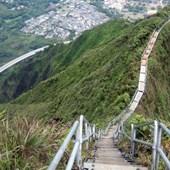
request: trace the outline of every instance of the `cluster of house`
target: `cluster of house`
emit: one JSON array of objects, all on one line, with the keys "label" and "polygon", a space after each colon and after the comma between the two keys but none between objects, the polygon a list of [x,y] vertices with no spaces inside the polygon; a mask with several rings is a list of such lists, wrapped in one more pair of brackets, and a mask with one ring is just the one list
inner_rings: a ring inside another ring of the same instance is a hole
[{"label": "cluster of house", "polygon": [[64,1],[55,6],[57,7],[56,8],[49,12],[40,16],[33,18],[30,19],[25,22],[25,27],[21,30],[26,33],[30,33],[43,36],[47,38],[57,38],[60,40],[65,40],[79,36],[82,32],[107,21],[110,19],[105,13],[99,12],[97,8],[94,6],[83,0],[71,0],[67,1]]},{"label": "cluster of house", "polygon": [[140,19],[146,17],[144,16],[152,15],[156,13],[158,9],[164,7],[169,2],[163,2],[163,0],[149,0],[151,1],[146,0],[140,1],[142,0],[104,0],[103,4],[104,8],[109,9],[117,10],[118,13],[124,18],[132,20]]}]

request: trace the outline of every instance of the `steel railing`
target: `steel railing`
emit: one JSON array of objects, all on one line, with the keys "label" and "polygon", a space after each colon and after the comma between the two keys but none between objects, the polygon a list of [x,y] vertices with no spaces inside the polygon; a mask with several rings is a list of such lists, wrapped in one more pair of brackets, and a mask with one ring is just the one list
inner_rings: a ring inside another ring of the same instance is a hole
[{"label": "steel railing", "polygon": [[[54,170],[58,167],[60,162],[63,157],[66,150],[67,149],[70,142],[73,141],[74,143],[73,149],[69,158],[68,162],[66,166],[66,170],[70,170],[73,168],[74,164],[75,163],[78,168],[81,169],[82,167],[82,146],[85,142],[86,144],[86,148],[88,151],[88,147],[89,143],[92,139],[96,139],[101,137],[102,131],[97,129],[94,124],[90,124],[84,117],[82,114],[79,119],[80,120],[75,121],[69,132],[62,145],[59,149],[53,160],[48,168],[48,170]],[[75,140],[74,138],[75,136]]]},{"label": "steel railing", "polygon": [[[165,126],[164,124],[157,121],[154,121],[154,123],[152,122],[145,123],[136,125],[135,124],[131,124],[131,134],[128,134],[125,132],[123,124],[118,126],[117,127],[116,135],[113,137],[120,139],[120,136],[124,136],[130,140],[131,144],[130,155],[133,160],[135,157],[136,150],[136,146],[137,144],[141,144],[149,147],[152,148],[152,158],[151,169],[154,170],[158,170],[160,161],[160,157],[161,157],[165,164],[166,168],[168,168],[168,170],[170,170],[170,161],[168,157],[168,156],[163,149],[163,147],[161,144],[161,142],[163,138],[162,134],[163,132],[168,136],[170,137],[170,129]],[[153,134],[152,140],[151,141],[147,141],[140,139],[137,138],[137,133],[140,128],[146,126],[150,127],[151,135]]]}]

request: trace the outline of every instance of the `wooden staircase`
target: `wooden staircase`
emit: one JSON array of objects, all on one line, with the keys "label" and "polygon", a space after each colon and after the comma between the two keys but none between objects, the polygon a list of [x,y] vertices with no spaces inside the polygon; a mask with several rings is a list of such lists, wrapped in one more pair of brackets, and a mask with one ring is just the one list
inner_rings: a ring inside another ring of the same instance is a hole
[{"label": "wooden staircase", "polygon": [[132,164],[132,162],[125,159],[120,151],[117,147],[116,144],[116,140],[113,139],[113,135],[116,129],[116,127],[114,126],[110,128],[107,135],[101,138],[96,142],[96,146],[95,157],[94,161],[90,162],[85,162],[84,165],[84,169],[91,170],[147,170],[147,168],[137,165]]}]

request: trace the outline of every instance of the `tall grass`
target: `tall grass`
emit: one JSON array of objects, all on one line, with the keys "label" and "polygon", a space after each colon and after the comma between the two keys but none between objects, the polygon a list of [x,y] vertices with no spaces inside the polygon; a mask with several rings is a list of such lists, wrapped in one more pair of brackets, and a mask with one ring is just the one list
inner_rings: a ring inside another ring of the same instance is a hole
[{"label": "tall grass", "polygon": [[0,120],[0,170],[11,170],[18,169],[29,170],[37,169],[46,169],[49,161],[56,151],[61,141],[62,136],[65,134],[65,128],[61,122],[44,122],[35,118],[16,117],[11,120],[5,119]]}]

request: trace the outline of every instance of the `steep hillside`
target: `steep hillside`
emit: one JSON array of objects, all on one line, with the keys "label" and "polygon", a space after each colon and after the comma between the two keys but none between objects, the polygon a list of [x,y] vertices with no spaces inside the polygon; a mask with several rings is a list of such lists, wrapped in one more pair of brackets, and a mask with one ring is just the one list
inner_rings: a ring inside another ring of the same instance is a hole
[{"label": "steep hillside", "polygon": [[5,102],[15,98],[25,91],[35,86],[39,82],[55,74],[60,72],[64,69],[75,60],[80,57],[83,53],[88,51],[88,50],[104,44],[114,38],[120,35],[123,30],[128,26],[128,23],[123,21],[112,21],[114,22],[109,22],[96,28],[93,30],[87,31],[80,37],[74,42],[68,45],[59,44],[50,48],[45,52],[33,57],[33,58],[22,62],[22,64],[19,64],[8,71],[4,73],[0,77],[0,102]]},{"label": "steep hillside", "polygon": [[[70,124],[78,115],[83,114],[91,121],[95,122],[101,126],[106,125],[110,119],[119,114],[126,106],[129,102],[136,88],[138,79],[141,55],[151,34],[155,28],[161,26],[170,14],[170,8],[167,8],[156,15],[133,23],[121,20],[117,21],[111,21],[85,33],[72,43],[67,45],[59,44],[51,47],[43,53],[39,54],[31,59],[24,61],[6,72],[0,76],[0,102],[1,100],[0,113],[0,143],[0,169],[46,169],[64,137]],[[170,62],[169,58],[170,48],[170,23],[161,33],[149,60],[149,78],[147,84],[147,90],[139,107],[137,113],[145,114],[146,118],[156,116],[165,120],[169,120],[170,82],[169,72]],[[143,120],[143,115],[132,118],[135,122]],[[65,158],[67,161],[69,151],[67,151]],[[65,160],[61,161],[64,165]]]},{"label": "steep hillside", "polygon": [[[34,113],[32,114],[38,113],[42,116],[46,115],[59,117],[67,120],[79,115],[84,114],[96,122],[103,123],[112,117],[120,113],[123,108],[127,105],[136,88],[140,62],[140,58],[150,34],[151,34],[154,28],[159,27],[167,18],[168,12],[165,10],[157,15],[131,24],[124,21],[113,21],[103,25],[93,30],[85,32],[81,37],[71,44],[64,46],[61,45],[50,49],[42,56],[46,58],[46,64],[41,61],[40,58],[34,60],[35,64],[31,73],[31,74],[35,74],[37,68],[37,77],[32,81],[32,77],[28,71],[25,75],[29,75],[30,79],[26,76],[25,80],[29,85],[21,91],[18,95],[32,86],[33,88],[15,100],[8,107],[11,113],[10,107],[12,107],[13,112],[18,110],[22,113],[23,109],[26,113],[25,106],[29,109],[29,114]],[[17,84],[15,82],[13,85],[7,77],[5,86],[0,86],[10,90],[10,85],[12,84],[12,88],[15,90],[23,84],[23,75]],[[37,83],[44,78],[39,78],[41,72],[47,73],[45,79],[50,76],[50,78],[37,84]],[[12,90],[12,95],[7,99],[15,98],[17,93]],[[49,65],[49,71],[43,71],[45,65]],[[17,71],[16,78],[20,77],[20,71]],[[26,66],[22,66],[19,70],[24,70]],[[1,93],[5,94],[3,88],[1,88]],[[35,66],[41,63],[39,69]],[[4,98],[9,95],[4,94]]]},{"label": "steep hillside", "polygon": [[[1,29],[0,38],[0,65],[2,65],[6,62],[26,52],[39,47],[43,46],[47,44],[51,44],[57,40],[47,39],[46,39],[40,36],[29,35],[23,34],[20,30],[24,25],[24,21],[28,19],[43,13],[43,12],[47,11],[47,9],[49,2],[48,0],[39,0],[35,1],[31,0],[29,1],[25,0],[19,1],[21,0],[17,0],[13,1],[0,1],[0,31]],[[54,2],[56,0],[52,1],[50,0],[50,2]]]},{"label": "steep hillside", "polygon": [[147,117],[149,113],[149,115],[155,118],[155,117],[160,118],[166,120],[170,120],[170,47],[170,24],[168,24],[162,31],[160,35],[153,51],[149,60],[149,70],[147,86],[146,93],[141,104],[138,109],[137,112],[144,114],[144,112]]}]

